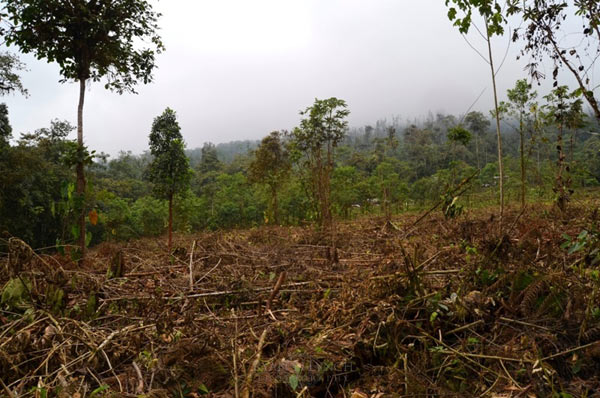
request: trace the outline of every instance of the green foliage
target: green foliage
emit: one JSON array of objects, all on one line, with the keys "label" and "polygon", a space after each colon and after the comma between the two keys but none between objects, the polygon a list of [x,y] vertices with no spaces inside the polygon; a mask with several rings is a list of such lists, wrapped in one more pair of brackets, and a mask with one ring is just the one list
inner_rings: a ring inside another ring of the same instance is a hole
[{"label": "green foliage", "polygon": [[167,224],[168,212],[167,202],[147,196],[139,199],[134,202],[131,207],[132,216],[134,220],[137,231],[142,236],[157,236],[164,233]]},{"label": "green foliage", "polygon": [[[9,19],[14,25],[3,31],[7,43],[17,45],[23,53],[34,53],[37,58],[57,63],[65,80],[83,80],[90,79],[97,81],[104,77],[107,78],[106,87],[120,92],[131,91],[138,80],[148,84],[152,79],[155,51],[160,52],[163,48],[160,38],[156,33],[158,14],[152,10],[151,2],[143,0],[124,0],[104,2],[90,2],[79,0],[67,3],[59,0],[21,0],[7,2],[3,16]],[[152,47],[137,49],[133,43],[141,41],[152,43]]]},{"label": "green foliage", "polygon": [[298,179],[293,179],[290,183],[286,185],[282,192],[280,203],[280,207],[283,216],[282,221],[290,225],[298,225],[304,222],[311,222],[316,220],[316,212],[312,196],[307,194],[305,185]]},{"label": "green foliage", "polygon": [[103,384],[95,389],[90,393],[90,398],[94,398],[104,396],[105,394],[110,388],[108,385]]},{"label": "green foliage", "polygon": [[293,134],[296,146],[303,152],[310,152],[314,155],[322,150],[324,145],[336,147],[343,138],[347,127],[346,117],[350,114],[345,101],[334,97],[324,100],[315,99],[315,103],[299,114],[305,117],[301,120],[300,127],[294,130]]},{"label": "green foliage", "polygon": [[[208,229],[253,227],[272,222],[275,217],[272,184],[276,187],[279,224],[296,225],[320,221],[323,210],[319,189],[327,188],[325,177],[329,176],[330,208],[335,217],[350,218],[359,214],[384,214],[389,217],[403,211],[429,207],[464,178],[481,168],[480,179],[456,200],[455,195],[448,197],[444,207],[448,216],[458,216],[462,207],[493,203],[498,184],[498,169],[495,157],[495,138],[483,113],[471,112],[463,119],[464,127],[452,115],[430,115],[426,120],[401,128],[397,122],[390,126],[384,121],[361,129],[345,130],[336,142],[324,140],[319,148],[311,150],[313,140],[297,141],[300,136],[275,134],[265,137],[263,148],[245,143],[232,145],[241,152],[228,152],[227,160],[222,160],[218,146],[208,144],[196,151],[196,173],[193,177],[183,172],[184,179],[191,178],[191,190],[175,181],[182,174],[167,175],[162,189],[155,189],[158,197],[153,198],[146,178],[157,158],[149,153],[138,155],[123,152],[108,162],[104,156],[94,158],[89,166],[89,185],[84,197],[75,194],[74,174],[66,164],[74,145],[65,138],[74,129],[69,123],[54,120],[49,126],[24,135],[15,147],[8,145],[0,153],[0,229],[22,238],[36,247],[72,242],[80,233],[75,223],[78,210],[84,206],[98,215],[98,224],[86,226],[92,233],[91,245],[107,240],[125,240],[164,233],[168,224],[167,192],[174,186],[182,189],[173,195],[174,229],[185,232]],[[526,130],[534,139],[529,142],[528,182],[540,199],[547,199],[555,176],[555,153],[552,143],[562,128],[567,132],[579,125],[565,113],[560,97],[567,108],[577,99],[570,90],[562,89],[553,93],[551,105],[527,111],[532,115]],[[572,137],[572,149],[567,149],[573,186],[587,187],[600,184],[600,139],[580,131]],[[516,114],[505,113],[505,185],[508,199],[516,198],[519,172],[519,137],[510,126]],[[164,147],[177,153],[179,164],[186,164],[181,137],[173,112],[170,123],[161,124],[161,139],[167,137]],[[336,138],[327,131],[327,114],[319,123],[311,118],[311,111],[306,111],[304,126],[322,126],[314,131]],[[463,128],[474,134],[469,142],[453,135]],[[589,131],[598,131],[598,125],[589,125]],[[171,170],[171,166],[163,166],[158,171]],[[182,143],[170,146],[168,142]],[[202,152],[203,160],[197,157]]]},{"label": "green foliage", "polygon": [[20,278],[12,278],[4,286],[1,293],[0,304],[1,304],[10,310],[20,310],[26,308],[29,301],[30,300],[29,293],[32,287],[31,282],[26,279]]},{"label": "green foliage", "polygon": [[533,102],[537,96],[537,92],[532,90],[532,85],[528,83],[526,79],[520,79],[515,83],[515,87],[512,89],[508,89],[507,96],[510,102],[508,105],[508,109],[511,114],[516,117],[522,116],[533,104]]},{"label": "green foliage", "polygon": [[315,99],[315,103],[300,114],[305,117],[300,121],[300,126],[294,129],[290,146],[293,160],[301,161],[308,174],[305,181],[314,198],[314,202],[318,204],[318,219],[321,226],[328,227],[332,224],[331,202],[331,176],[334,166],[334,155],[335,149],[345,136],[347,125],[346,117],[350,114],[345,101],[334,97],[324,100]]},{"label": "green foliage", "polygon": [[12,136],[12,127],[10,124],[8,116],[8,108],[3,102],[0,106],[0,149],[5,150],[9,145],[9,141]]},{"label": "green foliage", "polygon": [[[464,34],[468,33],[471,26],[474,12],[485,19],[490,36],[497,35],[502,35],[504,32],[504,25],[506,19],[503,13],[502,6],[498,1],[494,0],[445,0],[446,6],[452,4],[448,11],[448,16],[449,20],[454,22],[454,26],[458,27],[459,31]],[[459,11],[462,13],[460,16]]]},{"label": "green foliage", "polygon": [[[85,254],[87,236],[85,215],[86,211],[84,197],[86,184],[84,167],[86,160],[91,160],[83,144],[83,111],[85,92],[85,85],[88,80],[95,81],[106,80],[105,87],[120,93],[135,92],[134,87],[138,82],[148,83],[152,80],[155,52],[162,52],[163,46],[160,37],[156,34],[158,14],[154,12],[149,1],[143,0],[94,1],[76,0],[69,2],[58,0],[15,0],[7,3],[0,13],[0,17],[9,22],[0,31],[8,45],[17,45],[23,53],[33,53],[37,58],[57,63],[63,78],[60,82],[79,81],[78,130],[78,145],[71,145],[68,158],[77,165],[77,194],[82,197],[83,205],[77,209],[78,227],[80,232],[78,241],[82,258]],[[144,41],[152,43],[149,47],[138,49],[136,44]]]},{"label": "green foliage", "polygon": [[65,294],[64,290],[57,286],[53,284],[48,284],[46,291],[46,305],[53,314],[60,315],[65,307]]},{"label": "green foliage", "polygon": [[393,206],[400,202],[403,197],[406,197],[408,190],[406,183],[401,181],[400,176],[396,171],[394,164],[389,161],[384,161],[379,164],[375,170],[375,182],[374,184],[377,188],[377,197],[381,203],[384,214],[387,218],[391,217],[392,207]]},{"label": "green foliage", "polygon": [[543,97],[547,103],[544,107],[546,120],[556,124],[559,128],[570,129],[579,128],[583,126],[585,115],[583,111],[583,102],[579,97],[578,90],[570,91],[568,86],[557,86],[551,93]]},{"label": "green foliage", "polygon": [[98,243],[104,240],[115,240],[119,241],[146,236],[157,236],[163,233],[166,228],[168,216],[168,209],[166,201],[154,198],[150,196],[144,196],[134,201],[122,198],[110,192],[104,190],[99,192],[96,196],[97,205],[100,213],[98,225],[94,226],[90,226],[90,230],[95,236],[93,243]]},{"label": "green foliage", "polygon": [[485,117],[483,113],[476,111],[472,111],[467,114],[464,119],[464,122],[469,129],[477,136],[485,134],[490,125],[489,118]]},{"label": "green foliage", "polygon": [[28,94],[27,90],[24,87],[18,72],[23,71],[26,69],[24,64],[19,59],[16,55],[6,52],[0,52],[0,95],[5,95],[17,91],[24,95]]},{"label": "green foliage", "polygon": [[572,237],[567,234],[563,234],[564,241],[561,245],[562,249],[566,250],[568,255],[573,255],[578,254],[582,255],[578,261],[582,266],[597,266],[600,262],[600,234],[595,225],[592,225],[590,229],[582,229],[576,237]]},{"label": "green foliage", "polygon": [[166,199],[170,199],[174,194],[186,190],[189,186],[191,175],[191,170],[189,167],[189,162],[184,150],[185,146],[176,117],[175,113],[172,109],[168,108],[161,115],[155,118],[149,138],[150,152],[153,157],[152,161],[148,167],[147,174],[148,179],[152,182],[155,194],[160,197]]},{"label": "green foliage", "polygon": [[447,136],[450,141],[458,143],[467,146],[471,140],[471,133],[463,127],[459,125],[454,127],[449,130]]},{"label": "green foliage", "polygon": [[462,214],[464,207],[458,203],[459,198],[458,196],[454,197],[450,196],[451,195],[447,195],[442,198],[443,200],[443,212],[446,219],[456,218]]},{"label": "green foliage", "polygon": [[492,185],[496,185],[497,183],[496,179],[498,178],[498,166],[497,162],[496,162],[486,164],[479,175],[479,180],[482,185],[486,185],[490,186]]},{"label": "green foliage", "polygon": [[68,141],[64,138],[73,129],[68,123],[54,120],[49,128],[38,129],[35,133],[23,135],[17,146],[9,146],[0,150],[0,222],[0,231],[5,231],[26,241],[35,248],[54,245],[57,237],[65,238],[65,227],[70,221],[69,208],[66,204],[69,181],[73,180],[72,172],[65,165],[63,159],[68,150]]},{"label": "green foliage", "polygon": [[352,166],[343,166],[335,169],[333,173],[331,181],[332,195],[332,203],[335,212],[345,218],[349,218],[352,206],[361,202],[361,196],[358,187],[359,180],[363,180],[364,176],[360,176],[356,168]]},{"label": "green foliage", "polygon": [[260,224],[263,220],[264,211],[266,207],[264,201],[257,197],[256,193],[251,190],[251,186],[248,182],[245,176],[241,173],[237,173],[232,175],[222,174],[217,178],[217,186],[219,187],[215,194],[215,204],[213,216],[210,219],[210,228],[220,228],[247,227]]},{"label": "green foliage", "polygon": [[127,200],[118,196],[113,193],[103,190],[96,195],[97,206],[100,211],[100,220],[97,227],[91,227],[91,231],[103,235],[103,240],[127,240],[139,236],[136,230],[136,224],[133,217],[131,203]]},{"label": "green foliage", "polygon": [[201,150],[201,157],[200,162],[198,166],[198,171],[202,174],[221,170],[222,165],[218,157],[217,151],[215,145],[209,142],[204,144]]},{"label": "green foliage", "polygon": [[206,227],[206,215],[205,203],[202,198],[198,197],[188,190],[177,195],[174,202],[174,229],[178,231],[187,232],[197,231]]},{"label": "green foliage", "polygon": [[583,103],[576,92],[569,92],[568,86],[560,86],[544,97],[548,103],[544,106],[545,114],[545,118],[551,123],[555,123],[558,129],[556,141],[557,161],[557,169],[555,183],[553,189],[556,195],[556,202],[559,208],[564,211],[567,203],[570,199],[573,193],[572,186],[572,178],[570,172],[570,166],[567,162],[566,152],[563,140],[563,133],[569,130],[573,133],[574,130],[583,126],[585,115],[582,109]]},{"label": "green foliage", "polygon": [[254,151],[254,158],[248,168],[248,177],[251,182],[260,183],[267,185],[270,191],[271,198],[270,209],[273,221],[277,224],[279,223],[279,213],[278,192],[280,188],[288,179],[291,169],[291,165],[288,152],[281,142],[281,134],[278,132],[272,132],[269,136],[265,137],[256,151]]}]

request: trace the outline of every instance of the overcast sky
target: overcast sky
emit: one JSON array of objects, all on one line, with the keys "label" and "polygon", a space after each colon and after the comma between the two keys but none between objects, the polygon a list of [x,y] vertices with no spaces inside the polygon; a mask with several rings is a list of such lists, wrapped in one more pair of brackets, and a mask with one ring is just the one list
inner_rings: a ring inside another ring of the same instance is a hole
[{"label": "overcast sky", "polygon": [[[105,90],[102,84],[96,83],[88,87],[84,116],[84,140],[90,148],[116,155],[120,149],[140,153],[146,149],[152,120],[168,106],[176,110],[188,148],[198,147],[208,141],[219,143],[233,140],[258,139],[275,130],[293,128],[300,120],[298,112],[311,104],[315,98],[339,97],[347,101],[350,111],[349,124],[357,127],[397,115],[404,119],[422,116],[429,112],[464,113],[486,87],[486,91],[473,109],[487,111],[493,106],[489,68],[469,46],[447,19],[444,0],[163,0],[156,4],[163,16],[160,22],[162,35],[167,51],[158,56],[154,84],[138,87],[139,95],[119,95]],[[51,118],[65,119],[75,123],[78,89],[75,84],[59,84],[59,67],[28,56],[22,56],[29,70],[22,78],[30,93],[29,99],[16,95],[3,98],[8,105],[15,136],[49,125]],[[514,60],[518,49],[514,44],[498,77],[500,93],[504,93],[519,78],[525,77],[524,62]],[[507,49],[508,37],[494,41],[496,62],[501,61]],[[481,51],[486,51],[485,42],[475,33],[468,36]]]}]

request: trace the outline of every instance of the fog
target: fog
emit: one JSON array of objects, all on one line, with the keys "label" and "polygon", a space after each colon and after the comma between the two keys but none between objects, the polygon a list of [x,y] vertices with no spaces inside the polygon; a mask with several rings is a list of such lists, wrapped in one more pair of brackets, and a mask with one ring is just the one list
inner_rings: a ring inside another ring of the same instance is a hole
[{"label": "fog", "polygon": [[[138,87],[139,95],[120,95],[105,90],[101,82],[88,85],[84,117],[84,139],[91,149],[115,154],[120,150],[131,150],[138,154],[146,149],[152,120],[168,106],[176,110],[188,148],[197,147],[208,141],[216,143],[246,139],[259,139],[274,130],[293,128],[300,121],[299,111],[310,105],[314,99],[334,96],[346,100],[350,110],[349,125],[357,127],[397,115],[404,119],[420,118],[430,112],[465,113],[484,90],[472,109],[488,112],[493,102],[489,67],[469,45],[447,19],[447,10],[442,0],[288,0],[218,0],[162,0],[155,6],[164,14],[160,21],[161,32],[167,51],[157,57],[158,68],[153,84]],[[14,94],[3,99],[8,105],[15,136],[49,125],[50,119],[59,118],[75,123],[78,89],[76,84],[59,84],[59,67],[25,54],[22,59],[30,70],[22,75],[30,96],[26,98]],[[498,65],[507,56],[497,77],[501,97],[520,78],[527,77],[523,70],[526,60],[516,61],[519,44],[510,44],[508,37],[493,40],[495,58]],[[482,51],[486,51],[484,40],[474,31],[467,37],[471,44]]]}]

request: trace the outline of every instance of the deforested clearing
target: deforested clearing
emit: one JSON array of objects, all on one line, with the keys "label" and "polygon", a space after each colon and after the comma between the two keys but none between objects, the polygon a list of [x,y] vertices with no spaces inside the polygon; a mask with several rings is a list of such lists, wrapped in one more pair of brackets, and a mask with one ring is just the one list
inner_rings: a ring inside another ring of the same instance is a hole
[{"label": "deforested clearing", "polygon": [[[91,250],[83,269],[64,255],[39,255],[22,250],[21,276],[26,288],[4,289],[3,303],[10,302],[13,308],[2,316],[0,370],[5,384],[18,385],[24,390],[58,388],[61,397],[89,394],[89,376],[113,396],[237,396],[340,396],[477,396],[487,392],[502,396],[551,393],[553,388],[578,397],[600,390],[600,353],[597,339],[600,332],[599,272],[589,267],[598,251],[597,204],[587,201],[573,206],[570,213],[559,216],[549,206],[523,213],[511,208],[506,215],[507,228],[500,236],[490,210],[471,211],[458,221],[434,215],[415,224],[417,216],[405,216],[389,221],[368,218],[337,224],[336,252],[315,228],[273,227],[174,236],[174,257],[165,253],[162,240],[142,239],[123,244],[103,244]],[[578,223],[567,222],[576,215]]]}]

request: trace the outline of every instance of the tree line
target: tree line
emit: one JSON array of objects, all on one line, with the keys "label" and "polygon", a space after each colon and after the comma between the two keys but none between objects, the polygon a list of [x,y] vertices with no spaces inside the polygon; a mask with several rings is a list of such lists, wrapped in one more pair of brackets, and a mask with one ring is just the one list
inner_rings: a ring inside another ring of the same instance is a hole
[{"label": "tree line", "polygon": [[[575,188],[597,184],[597,127],[600,114],[592,76],[600,50],[600,6],[593,0],[482,1],[478,0],[445,0],[449,18],[463,35],[474,29],[486,40],[486,51],[478,52],[490,69],[494,96],[493,123],[496,136],[490,135],[490,119],[484,113],[472,112],[462,116],[438,115],[420,124],[366,126],[360,134],[348,134],[346,102],[336,98],[317,100],[302,112],[298,128],[271,133],[257,149],[221,160],[211,145],[201,149],[197,164],[184,155],[184,144],[174,111],[168,109],[155,119],[150,138],[150,153],[141,157],[127,154],[110,161],[85,147],[83,139],[83,112],[87,82],[104,81],[105,87],[118,93],[135,92],[135,84],[152,82],[156,54],[165,50],[158,32],[158,15],[147,0],[123,0],[103,2],[44,0],[9,1],[0,13],[3,23],[0,33],[8,44],[60,66],[61,81],[79,82],[76,143],[66,138],[74,127],[61,120],[22,137],[15,146],[8,143],[12,132],[6,107],[0,108],[0,160],[3,172],[0,199],[0,227],[9,235],[23,236],[36,246],[77,241],[81,258],[89,244],[100,240],[157,234],[173,228],[182,230],[241,227],[273,223],[292,224],[315,222],[327,231],[336,218],[348,218],[357,213],[380,212],[388,218],[394,213],[443,197],[445,215],[460,215],[461,199],[448,193],[477,170],[477,182],[462,193],[472,195],[498,194],[501,227],[505,197],[517,192],[522,207],[534,189],[541,197],[548,187],[559,208],[565,209]],[[531,80],[519,80],[503,101],[496,84],[498,68],[493,56],[492,37],[506,34],[509,17],[522,18],[523,27],[511,32],[513,40],[522,43],[521,55],[531,59],[527,67]],[[18,91],[27,94],[17,74],[25,68],[15,56],[7,53],[0,55],[0,93]],[[545,78],[543,60],[551,60],[554,89],[539,100],[530,83]],[[561,39],[566,21],[575,17],[580,21],[578,35],[582,39],[570,47]],[[575,89],[559,84],[565,74],[576,81]]]},{"label": "tree line", "polygon": [[[12,236],[22,237],[38,248],[76,242],[78,238],[77,219],[79,208],[85,207],[88,236],[86,244],[159,235],[173,230],[185,232],[270,225],[296,225],[314,223],[326,230],[334,221],[369,215],[378,215],[389,219],[392,215],[423,208],[440,199],[473,173],[478,173],[461,196],[448,198],[444,212],[456,216],[462,207],[498,203],[499,167],[496,155],[496,138],[492,121],[495,114],[476,111],[463,115],[432,114],[420,121],[384,120],[359,128],[349,128],[346,121],[349,111],[343,99],[331,98],[316,101],[300,113],[298,128],[272,132],[256,144],[237,145],[238,152],[232,156],[231,146],[216,146],[208,142],[200,150],[187,151],[175,110],[167,109],[153,121],[149,138],[149,150],[141,155],[123,152],[113,159],[104,154],[96,155],[86,167],[88,182],[82,204],[76,190],[76,176],[72,166],[76,163],[77,142],[66,138],[75,129],[68,122],[55,120],[50,126],[22,136],[12,146],[8,141],[11,132],[6,105],[0,108],[3,135],[0,167],[8,172],[1,174],[0,228]],[[499,105],[504,148],[505,184],[508,199],[521,204],[525,201],[554,200],[563,207],[574,190],[592,189],[600,184],[600,131],[596,117],[584,112],[580,101],[569,96],[567,87],[559,86],[541,99],[527,81],[519,80]]]}]

